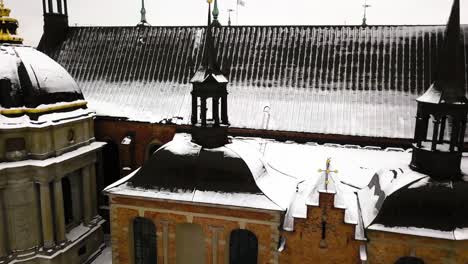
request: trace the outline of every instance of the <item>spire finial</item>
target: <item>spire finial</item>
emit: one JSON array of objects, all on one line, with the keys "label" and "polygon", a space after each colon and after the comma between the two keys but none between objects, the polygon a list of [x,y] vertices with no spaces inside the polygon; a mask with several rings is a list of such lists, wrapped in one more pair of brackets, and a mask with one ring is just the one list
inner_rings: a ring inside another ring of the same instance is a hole
[{"label": "spire finial", "polygon": [[218,19],[219,13],[218,5],[217,0],[214,0],[214,5],[212,13],[213,17],[213,26],[221,26],[221,25]]},{"label": "spire finial", "polygon": [[364,10],[362,22],[362,26],[365,27],[367,26],[367,8],[371,7],[372,6],[367,4],[367,0],[364,0],[364,4],[363,6]]},{"label": "spire finial", "polygon": [[232,25],[231,18],[231,13],[236,10],[233,9],[229,9],[227,10],[229,15],[228,18],[228,26],[231,26]]},{"label": "spire finial", "polygon": [[210,70],[214,69],[216,62],[214,61],[215,59],[214,46],[212,32],[212,27],[214,23],[211,22],[211,4],[214,0],[208,0],[208,22],[206,32],[205,45],[205,49],[203,61],[203,66]]},{"label": "spire finial", "polygon": [[142,26],[149,25],[149,24],[146,19],[146,15],[145,2],[146,1],[142,0],[142,4],[140,14],[141,12],[141,18],[139,24],[138,22],[138,26]]}]

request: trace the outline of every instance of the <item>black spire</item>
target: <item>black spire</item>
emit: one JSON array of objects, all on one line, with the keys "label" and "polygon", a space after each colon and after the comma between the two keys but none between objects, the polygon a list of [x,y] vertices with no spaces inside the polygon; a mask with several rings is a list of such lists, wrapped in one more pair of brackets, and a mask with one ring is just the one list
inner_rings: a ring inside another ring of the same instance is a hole
[{"label": "black spire", "polygon": [[464,141],[468,110],[468,101],[465,95],[464,76],[464,67],[462,45],[460,41],[460,5],[459,0],[454,0],[450,17],[446,29],[444,45],[439,54],[439,62],[434,82],[424,94],[417,99],[418,105],[414,144],[412,158],[410,167],[417,171],[428,174],[436,180],[446,180],[458,178],[461,174],[460,170],[461,158],[464,145]]},{"label": "black spire", "polygon": [[443,48],[439,54],[439,62],[434,82],[424,95],[417,99],[418,102],[423,102],[435,104],[467,104],[468,101],[465,95],[464,78],[464,65],[465,67],[462,45],[460,41],[460,5],[459,0],[454,0],[451,13],[445,32],[445,40]]},{"label": "black spire", "polygon": [[[208,17],[208,23],[206,29],[202,62],[199,68],[190,81],[193,86],[192,93],[192,111],[191,122],[193,126],[193,138],[195,142],[205,147],[218,147],[227,143],[227,128],[229,124],[227,110],[227,85],[228,81],[221,71],[216,58],[217,53],[214,45],[213,32],[213,25],[211,22],[211,0],[209,0]],[[206,106],[208,101],[211,101],[211,107]],[[209,115],[208,110],[211,110],[211,118]],[[198,107],[200,107],[200,113],[198,113]]]}]

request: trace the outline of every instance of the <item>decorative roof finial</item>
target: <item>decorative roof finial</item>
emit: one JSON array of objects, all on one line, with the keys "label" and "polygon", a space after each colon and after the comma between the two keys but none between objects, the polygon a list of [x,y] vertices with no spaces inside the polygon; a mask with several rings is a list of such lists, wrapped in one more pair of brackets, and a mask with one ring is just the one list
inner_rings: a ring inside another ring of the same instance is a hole
[{"label": "decorative roof finial", "polygon": [[10,16],[10,12],[11,10],[5,7],[4,4],[3,0],[0,0],[0,43],[22,44],[23,40],[22,38],[16,35],[17,33],[17,29],[19,25],[17,20],[13,18],[9,17]]},{"label": "decorative roof finial", "polygon": [[232,25],[231,18],[231,12],[236,11],[233,9],[229,9],[227,10],[229,15],[228,16],[228,26],[231,26]]},{"label": "decorative roof finial", "polygon": [[364,7],[364,12],[362,22],[362,26],[365,27],[367,26],[367,16],[366,18],[367,12],[367,8],[371,7],[372,6],[367,4],[367,0],[365,0],[364,2],[363,9]]},{"label": "decorative roof finial", "polygon": [[208,11],[208,22],[206,31],[205,44],[204,57],[203,55],[202,67],[206,67],[207,69],[212,70],[217,66],[215,66],[216,64],[215,60],[216,58],[216,54],[214,48],[212,28],[214,23],[212,23],[211,18],[211,4],[214,0],[207,0],[208,4],[209,4]]},{"label": "decorative roof finial", "polygon": [[217,5],[217,0],[214,0],[214,5],[212,13],[213,17],[213,23],[212,21],[213,26],[218,27],[222,26],[221,25],[218,19],[219,14],[218,3]]},{"label": "decorative roof finial", "polygon": [[145,4],[144,0],[142,0],[142,5],[140,13],[141,13],[141,18],[139,24],[138,22],[138,26],[144,26],[151,25],[147,22],[146,17],[146,13]]}]

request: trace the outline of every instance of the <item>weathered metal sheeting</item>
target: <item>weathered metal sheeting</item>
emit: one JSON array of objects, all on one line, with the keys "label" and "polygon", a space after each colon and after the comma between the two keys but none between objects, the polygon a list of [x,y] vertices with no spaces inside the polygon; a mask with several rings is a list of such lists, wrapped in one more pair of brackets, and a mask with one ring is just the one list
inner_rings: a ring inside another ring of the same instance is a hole
[{"label": "weathered metal sheeting", "polygon": [[[340,26],[243,26],[239,27],[223,27],[215,32],[218,51],[218,60],[229,81],[229,109],[230,121],[233,127],[263,129],[264,107],[269,106],[271,115],[268,129],[275,130],[396,138],[412,138],[414,133],[415,99],[430,86],[437,61],[437,52],[443,41],[445,26],[374,26],[370,27]],[[65,41],[50,55],[66,68],[76,79],[91,107],[96,109],[99,115],[127,117],[133,120],[156,122],[176,116],[182,117],[185,124],[190,123],[190,79],[200,64],[203,48],[204,27],[71,27]],[[465,63],[468,52],[468,26],[463,26],[463,40],[465,47]]]}]

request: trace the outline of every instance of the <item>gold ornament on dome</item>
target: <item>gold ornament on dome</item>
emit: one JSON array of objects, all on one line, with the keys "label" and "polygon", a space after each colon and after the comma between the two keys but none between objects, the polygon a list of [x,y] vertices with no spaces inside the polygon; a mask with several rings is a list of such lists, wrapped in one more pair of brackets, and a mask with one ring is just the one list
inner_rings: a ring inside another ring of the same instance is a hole
[{"label": "gold ornament on dome", "polygon": [[[10,16],[10,12],[11,10],[5,7],[4,4],[3,0],[0,0],[0,43],[5,43],[22,44],[23,40],[22,38],[16,35],[16,29],[18,26],[18,21],[14,18],[8,17]],[[11,32],[11,28],[13,28],[13,32]]]}]

